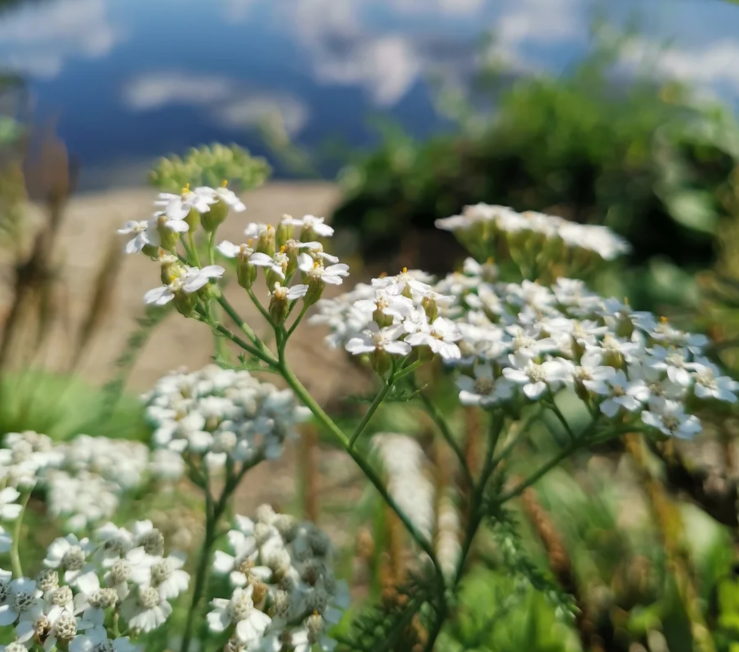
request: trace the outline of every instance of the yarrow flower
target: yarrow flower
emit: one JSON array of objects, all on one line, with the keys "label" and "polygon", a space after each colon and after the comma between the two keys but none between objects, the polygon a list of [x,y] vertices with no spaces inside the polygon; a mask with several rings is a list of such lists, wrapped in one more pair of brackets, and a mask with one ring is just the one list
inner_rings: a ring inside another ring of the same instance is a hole
[{"label": "yarrow flower", "polygon": [[271,458],[278,457],[286,438],[294,436],[296,425],[308,416],[307,410],[297,405],[292,390],[278,390],[274,385],[261,382],[246,371],[225,370],[213,365],[194,373],[176,372],[160,378],[153,390],[143,396],[147,418],[154,428],[153,442],[156,447],[165,448],[178,453],[188,452],[204,456],[210,465],[220,469],[228,459],[240,462],[255,460],[261,455]]},{"label": "yarrow flower", "polygon": [[594,254],[600,258],[607,261],[629,252],[630,248],[627,242],[615,234],[607,227],[578,224],[558,217],[530,211],[519,213],[507,207],[483,204],[467,206],[462,214],[436,221],[437,228],[453,232],[462,243],[472,252],[491,247],[491,243],[497,238],[505,240],[511,248],[516,248],[523,235],[538,240],[538,247],[529,241],[529,249],[550,252],[557,249],[552,245],[558,243],[569,249],[575,261],[587,254]]},{"label": "yarrow flower", "polygon": [[[332,571],[333,547],[327,536],[310,523],[300,523],[290,516],[275,513],[268,505],[262,505],[257,509],[254,520],[237,515],[234,529],[227,534],[232,554],[217,553],[214,564],[214,573],[228,575],[234,588],[230,598],[214,598],[211,603],[213,609],[208,615],[208,624],[211,631],[218,633],[229,632],[237,643],[250,649],[280,650],[281,641],[290,640],[295,645],[311,645],[321,639],[328,650],[336,643],[327,636],[326,630],[337,623],[348,603],[348,593],[345,586],[334,578]],[[315,618],[321,618],[320,633],[315,627]],[[313,632],[308,639],[305,632]]]},{"label": "yarrow flower", "polygon": [[[160,470],[164,461],[159,453],[151,453],[146,445],[134,441],[79,435],[66,442],[55,443],[47,437],[34,432],[8,433],[3,441],[7,448],[0,449],[0,481],[5,473],[5,482],[18,487],[25,492],[34,487],[44,496],[50,514],[64,520],[67,529],[77,531],[99,523],[113,516],[122,497],[153,479],[176,480],[182,475],[182,468],[173,470],[170,456],[166,477]],[[11,486],[0,492],[0,509],[3,504],[3,497],[14,495],[15,488]],[[13,505],[5,505],[10,514],[20,512],[20,507],[14,499]],[[0,550],[7,538],[0,532]]]},{"label": "yarrow flower", "polygon": [[14,627],[16,643],[24,650],[35,642],[48,650],[63,649],[79,652],[135,652],[136,648],[127,637],[110,638],[106,626],[116,613],[115,618],[122,617],[121,626],[134,634],[151,631],[164,624],[173,610],[167,599],[175,597],[187,588],[189,577],[180,567],[184,560],[177,552],[164,556],[164,544],[148,553],[145,544],[136,547],[136,532],[145,532],[149,540],[164,538],[149,524],[136,523],[132,532],[109,524],[92,533],[90,538],[78,539],[72,535],[56,539],[47,551],[43,569],[35,580],[25,577],[12,579],[9,572],[0,569],[0,627]]},{"label": "yarrow flower", "polygon": [[[439,281],[408,270],[395,277],[382,277],[335,298],[321,301],[311,322],[330,326],[327,341],[332,346],[344,346],[350,354],[369,354],[376,369],[382,373],[391,367],[387,361],[380,365],[378,355],[401,357],[414,355],[408,347],[426,347],[460,369],[457,384],[461,403],[490,409],[499,404],[522,401],[549,401],[562,389],[573,389],[586,404],[605,418],[639,424],[682,438],[700,432],[700,420],[686,411],[691,400],[737,402],[738,383],[722,373],[702,355],[706,337],[682,332],[650,313],[632,311],[626,304],[591,293],[581,280],[559,278],[552,288],[528,280],[520,284],[499,282],[492,272],[483,277],[481,264],[467,261],[462,272],[456,272]],[[455,230],[474,222],[497,222],[510,233],[530,229],[554,238],[563,224],[539,215],[520,215],[498,207],[478,207],[466,217],[441,223]],[[588,243],[599,241],[606,256],[605,232],[598,230]],[[614,239],[608,252],[618,248],[619,239]]]}]

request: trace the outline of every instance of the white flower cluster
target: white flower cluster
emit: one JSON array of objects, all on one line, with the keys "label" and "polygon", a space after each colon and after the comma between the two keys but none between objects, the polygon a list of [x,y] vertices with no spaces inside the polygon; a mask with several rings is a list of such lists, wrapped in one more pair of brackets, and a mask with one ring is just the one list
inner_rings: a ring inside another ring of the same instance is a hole
[{"label": "white flower cluster", "polygon": [[322,300],[318,305],[319,313],[310,318],[311,323],[328,324],[333,332],[328,341],[333,345],[342,345],[353,355],[371,354],[376,370],[387,369],[389,356],[407,356],[416,348],[427,349],[447,360],[458,359],[461,355],[458,343],[462,336],[458,328],[451,320],[438,315],[439,308],[453,301],[455,297],[442,295],[427,282],[432,279],[421,272],[404,269],[399,275],[373,279],[370,285],[359,285],[350,293],[333,300]]},{"label": "white flower cluster", "polygon": [[[708,400],[736,402],[737,383],[724,375],[703,353],[708,341],[705,336],[683,332],[648,312],[634,311],[626,304],[614,299],[605,299],[587,289],[582,281],[560,278],[551,289],[525,280],[522,284],[491,283],[469,274],[469,287],[457,295],[457,303],[449,309],[459,315],[455,321],[462,334],[463,357],[457,362],[471,372],[457,379],[462,403],[488,408],[505,401],[548,399],[562,388],[571,388],[589,406],[607,419],[634,424],[638,421],[667,435],[688,438],[701,431],[699,419],[686,411],[687,407]],[[440,291],[452,291],[451,285],[460,288],[459,274],[437,285]]]},{"label": "white flower cluster", "polygon": [[387,478],[387,489],[401,510],[413,524],[418,531],[431,541],[435,523],[435,488],[428,475],[428,460],[421,446],[415,439],[401,434],[387,433],[378,433],[372,437],[372,446],[376,450]]},{"label": "white flower cluster", "polygon": [[[194,315],[198,299],[207,300],[218,295],[218,289],[210,282],[222,277],[226,270],[222,266],[213,264],[202,267],[193,264],[198,257],[185,246],[187,256],[195,258],[184,262],[176,252],[181,233],[189,233],[190,237],[199,224],[212,236],[231,210],[242,211],[246,208],[233,192],[225,188],[198,187],[191,191],[187,185],[179,196],[162,192],[155,204],[159,208],[149,220],[129,221],[118,233],[132,236],[124,248],[127,253],[143,252],[161,263],[161,285],[147,292],[144,297],[144,303],[161,306],[173,301],[177,309],[186,316]],[[236,259],[238,283],[249,290],[256,279],[258,269],[263,268],[270,295],[269,313],[274,324],[283,324],[296,300],[303,298],[306,306],[316,302],[320,297],[326,285],[339,285],[348,274],[348,266],[338,262],[338,258],[324,252],[321,243],[316,239],[332,236],[334,231],[320,218],[309,214],[297,220],[286,214],[276,229],[271,225],[250,223],[245,230],[247,242],[238,245],[228,241],[221,242],[217,248],[224,257]],[[303,282],[291,284],[298,277]]]},{"label": "white flower cluster", "polygon": [[559,259],[567,250],[576,258],[581,254],[594,254],[604,260],[611,260],[630,251],[629,244],[606,227],[594,225],[582,225],[559,217],[531,211],[519,213],[508,207],[482,204],[467,206],[462,214],[435,221],[437,228],[453,232],[471,251],[478,251],[481,244],[489,248],[491,243],[498,241],[506,242],[509,248],[518,248],[525,241],[527,249],[550,254]]},{"label": "white flower cluster", "polygon": [[[303,298],[306,305],[314,304],[321,295],[326,285],[340,285],[349,274],[347,265],[339,262],[337,257],[323,251],[323,246],[316,238],[332,237],[334,229],[324,223],[324,219],[307,214],[299,220],[285,214],[277,228],[266,224],[250,223],[244,231],[248,241],[239,245],[224,240],[216,249],[227,258],[235,258],[237,263],[237,276],[239,284],[249,290],[256,280],[258,267],[264,271],[267,286],[270,292],[270,316],[275,323],[281,324],[289,314],[290,302]],[[300,277],[300,283],[292,283]]]},{"label": "white flower cluster", "polygon": [[[138,442],[80,435],[67,442],[54,443],[49,437],[33,432],[7,434],[4,441],[6,448],[0,449],[0,481],[10,486],[3,492],[27,491],[34,487],[43,491],[50,514],[64,519],[68,529],[80,530],[109,518],[114,514],[123,495],[141,486],[150,476],[159,477],[158,468],[161,464],[161,457],[150,458],[148,447]],[[178,478],[170,474],[168,479]]]},{"label": "white flower cluster", "polygon": [[[109,523],[96,531],[92,539],[80,539],[72,535],[57,539],[49,546],[43,569],[35,580],[23,577],[11,580],[11,574],[0,569],[0,628],[14,628],[15,641],[4,649],[23,651],[32,644],[42,645],[47,651],[56,648],[77,652],[132,652],[136,649],[129,637],[153,630],[162,625],[173,611],[169,601],[187,589],[190,576],[182,569],[184,558],[175,552],[165,556],[164,537],[148,520],[135,523],[131,531]],[[114,636],[106,626],[114,612],[125,623],[127,636]]]},{"label": "white flower cluster", "polygon": [[252,461],[262,455],[271,460],[281,453],[284,440],[294,434],[296,425],[309,415],[307,409],[296,405],[293,392],[289,389],[279,390],[272,384],[261,382],[246,371],[224,370],[212,364],[199,371],[190,373],[176,372],[162,377],[151,391],[143,396],[146,406],[146,416],[154,428],[153,442],[155,446],[173,451],[179,454],[189,453],[204,457],[209,466],[219,468],[229,459],[242,462]]},{"label": "white flower cluster", "polygon": [[174,234],[185,233],[189,231],[195,215],[231,209],[237,212],[244,211],[246,207],[231,190],[224,187],[216,189],[205,187],[198,187],[193,190],[186,186],[180,195],[161,192],[154,204],[159,208],[148,220],[128,221],[119,233],[132,236],[125,248],[126,254],[138,253],[150,246],[154,251],[160,247],[169,250],[172,239],[167,239],[167,232]]},{"label": "white flower cluster", "polygon": [[234,589],[230,599],[215,598],[212,602],[213,610],[207,615],[210,631],[232,633],[228,649],[267,652],[308,652],[313,649],[332,650],[336,642],[327,635],[327,630],[338,622],[349,601],[349,595],[344,583],[335,579],[332,571],[333,547],[327,535],[311,523],[300,523],[289,515],[277,514],[266,504],[257,509],[254,520],[240,516],[235,518],[235,528],[227,534],[231,554],[217,550],[214,562],[214,572],[229,576]]},{"label": "white flower cluster", "polygon": [[[319,303],[320,314],[312,320],[331,326],[330,344],[344,344],[352,354],[381,350],[396,357],[410,354],[410,344],[422,344],[466,371],[457,379],[461,403],[489,408],[508,401],[549,399],[562,388],[572,388],[591,408],[607,418],[630,423],[638,421],[667,435],[688,438],[702,430],[698,418],[686,411],[693,399],[735,402],[738,384],[722,374],[703,352],[708,340],[704,336],[682,332],[650,313],[632,311],[628,305],[614,299],[605,299],[589,291],[582,281],[561,278],[550,288],[525,280],[521,284],[494,282],[495,269],[467,260],[464,273],[453,273],[434,286],[422,282],[411,273],[376,281],[347,295]],[[418,340],[409,335],[409,322],[424,324],[426,339]],[[430,324],[421,315],[421,311],[446,314]],[[432,326],[441,320],[443,331]]]}]

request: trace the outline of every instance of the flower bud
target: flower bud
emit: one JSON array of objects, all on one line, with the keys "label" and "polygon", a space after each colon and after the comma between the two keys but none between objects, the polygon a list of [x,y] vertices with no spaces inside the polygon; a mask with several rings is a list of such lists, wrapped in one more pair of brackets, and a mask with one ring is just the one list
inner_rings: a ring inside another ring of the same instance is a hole
[{"label": "flower bud", "polygon": [[271,225],[267,225],[267,226],[258,238],[257,246],[256,250],[269,256],[274,256],[275,252],[275,228]]},{"label": "flower bud", "polygon": [[250,585],[253,587],[252,598],[254,605],[259,605],[265,598],[268,592],[268,587],[264,582],[257,580]]},{"label": "flower bud", "polygon": [[296,271],[298,266],[298,256],[300,252],[299,241],[294,239],[288,239],[283,246],[284,248],[284,252],[287,256],[288,262],[285,272],[286,280],[290,280]]},{"label": "flower bud", "polygon": [[143,254],[151,258],[156,260],[159,256],[159,248],[153,245],[149,244],[145,244],[142,249]]},{"label": "flower bud", "polygon": [[163,253],[163,249],[158,256],[161,263],[161,280],[163,284],[168,285],[173,282],[175,278],[181,278],[185,276],[186,271],[184,267],[176,256]]},{"label": "flower bud", "polygon": [[[276,230],[276,238],[277,246],[281,246],[286,245],[288,241],[293,239],[294,232],[294,228],[291,224],[286,224],[283,220],[278,226]],[[288,215],[284,215],[282,220],[291,218]]]},{"label": "flower bud", "polygon": [[391,367],[392,365],[392,356],[383,350],[377,349],[371,354],[370,358],[373,370],[380,376],[384,376]]},{"label": "flower bud", "polygon": [[278,325],[284,323],[287,316],[289,306],[288,293],[288,288],[282,286],[278,281],[274,285],[274,289],[271,294],[271,298],[269,306],[269,314],[275,324]]},{"label": "flower bud", "polygon": [[633,322],[625,316],[621,316],[618,320],[615,329],[616,335],[623,338],[627,339],[631,337],[633,333],[635,328]]},{"label": "flower bud", "polygon": [[588,389],[584,385],[582,380],[576,379],[574,386],[575,392],[579,399],[585,402],[590,398],[590,393]]},{"label": "flower bud", "polygon": [[186,317],[190,317],[194,312],[196,301],[195,295],[185,293],[180,291],[176,293],[173,302],[178,312]]},{"label": "flower bud", "polygon": [[387,315],[378,308],[373,312],[373,319],[380,329],[389,326],[393,325],[393,319],[391,316]]},{"label": "flower bud", "polygon": [[207,302],[213,299],[218,299],[221,295],[221,291],[217,283],[210,282],[203,286],[197,293],[198,297]]},{"label": "flower bud", "polygon": [[168,219],[164,213],[157,216],[157,229],[160,239],[160,247],[166,250],[174,251],[179,239],[179,233],[170,229],[166,226]]},{"label": "flower bud", "polygon": [[190,232],[194,233],[200,225],[201,221],[200,214],[195,208],[191,208],[188,214],[183,220],[188,224]]},{"label": "flower bud", "polygon": [[427,316],[429,323],[433,323],[438,316],[438,307],[435,300],[430,297],[423,297],[421,304]]},{"label": "flower bud", "polygon": [[306,305],[310,306],[317,302],[321,297],[326,284],[319,278],[311,277],[308,275],[308,290],[304,298]]},{"label": "flower bud", "polygon": [[248,262],[248,259],[244,260],[240,259],[237,266],[237,281],[240,286],[248,290],[253,284],[257,275],[257,270],[256,266]]},{"label": "flower bud", "polygon": [[201,219],[204,230],[209,233],[214,232],[218,227],[227,218],[229,211],[229,205],[220,198],[216,202],[210,205],[210,210],[202,215]]}]

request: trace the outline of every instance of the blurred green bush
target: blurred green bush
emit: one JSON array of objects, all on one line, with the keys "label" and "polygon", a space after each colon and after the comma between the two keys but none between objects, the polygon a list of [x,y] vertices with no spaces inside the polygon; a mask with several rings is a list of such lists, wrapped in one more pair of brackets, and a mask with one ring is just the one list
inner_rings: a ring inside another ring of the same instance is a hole
[{"label": "blurred green bush", "polygon": [[[491,100],[490,84],[478,92],[474,104],[496,105],[481,118],[464,99],[453,132],[418,143],[396,127],[384,127],[382,144],[342,172],[343,198],[334,215],[335,226],[356,231],[362,254],[370,259],[404,250],[403,234],[433,231],[434,220],[458,213],[466,205],[483,202],[507,205],[517,210],[541,210],[580,222],[606,224],[633,243],[632,267],[651,276],[645,284],[643,274],[636,274],[628,292],[642,305],[657,297],[670,303],[686,301],[691,288],[689,271],[712,266],[718,229],[729,214],[725,201],[733,194],[731,173],[739,159],[739,128],[730,113],[722,107],[694,102],[688,90],[675,84],[661,86],[645,76],[628,80],[615,76],[615,56],[596,49],[592,57],[559,79],[537,77],[523,78]],[[420,246],[420,259],[408,262],[433,271],[446,271],[461,250],[451,248],[451,239],[437,240],[438,246]]]}]

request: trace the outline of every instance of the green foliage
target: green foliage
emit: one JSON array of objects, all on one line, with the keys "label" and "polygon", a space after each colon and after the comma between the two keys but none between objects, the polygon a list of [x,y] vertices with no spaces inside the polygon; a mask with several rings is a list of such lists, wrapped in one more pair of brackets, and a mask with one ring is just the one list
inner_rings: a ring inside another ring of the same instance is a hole
[{"label": "green foliage", "polygon": [[[402,235],[410,229],[432,229],[435,219],[458,213],[466,205],[482,202],[507,205],[517,210],[541,210],[581,222],[605,224],[627,238],[634,247],[633,263],[644,268],[656,257],[672,267],[700,268],[712,264],[717,227],[727,214],[723,199],[730,186],[729,174],[739,159],[739,129],[727,110],[695,104],[683,89],[673,86],[662,88],[643,80],[615,84],[610,67],[611,58],[597,54],[560,80],[538,77],[520,80],[496,98],[496,111],[482,122],[461,118],[456,131],[418,143],[396,128],[384,127],[382,145],[343,172],[344,198],[333,216],[336,226],[359,230],[364,255],[375,256],[397,251]],[[442,246],[424,249],[422,259],[413,263],[435,272],[449,269],[451,259]],[[640,288],[642,297],[649,296],[655,287]]]},{"label": "green foliage", "polygon": [[452,622],[445,636],[440,640],[439,649],[444,652],[520,652],[524,650],[540,652],[573,652],[580,648],[572,631],[557,613],[556,608],[539,592],[523,589],[515,578],[508,577],[505,573],[479,569],[467,578],[463,584],[459,603],[458,618]]},{"label": "green foliage", "polygon": [[271,173],[270,165],[262,158],[253,156],[246,150],[236,145],[225,146],[218,144],[191,149],[183,159],[174,155],[160,160],[150,173],[150,182],[156,187],[164,191],[177,193],[188,184],[193,187],[204,186],[217,187],[223,182],[236,183],[242,191],[251,190],[262,186]]},{"label": "green foliage", "polygon": [[41,370],[27,370],[20,372],[7,372],[0,377],[0,433],[33,431],[46,434],[57,440],[65,440],[82,433],[91,435],[142,440],[146,440],[149,435],[143,419],[143,411],[137,398],[124,395],[112,410],[106,392],[92,387],[75,376],[55,374]]}]

